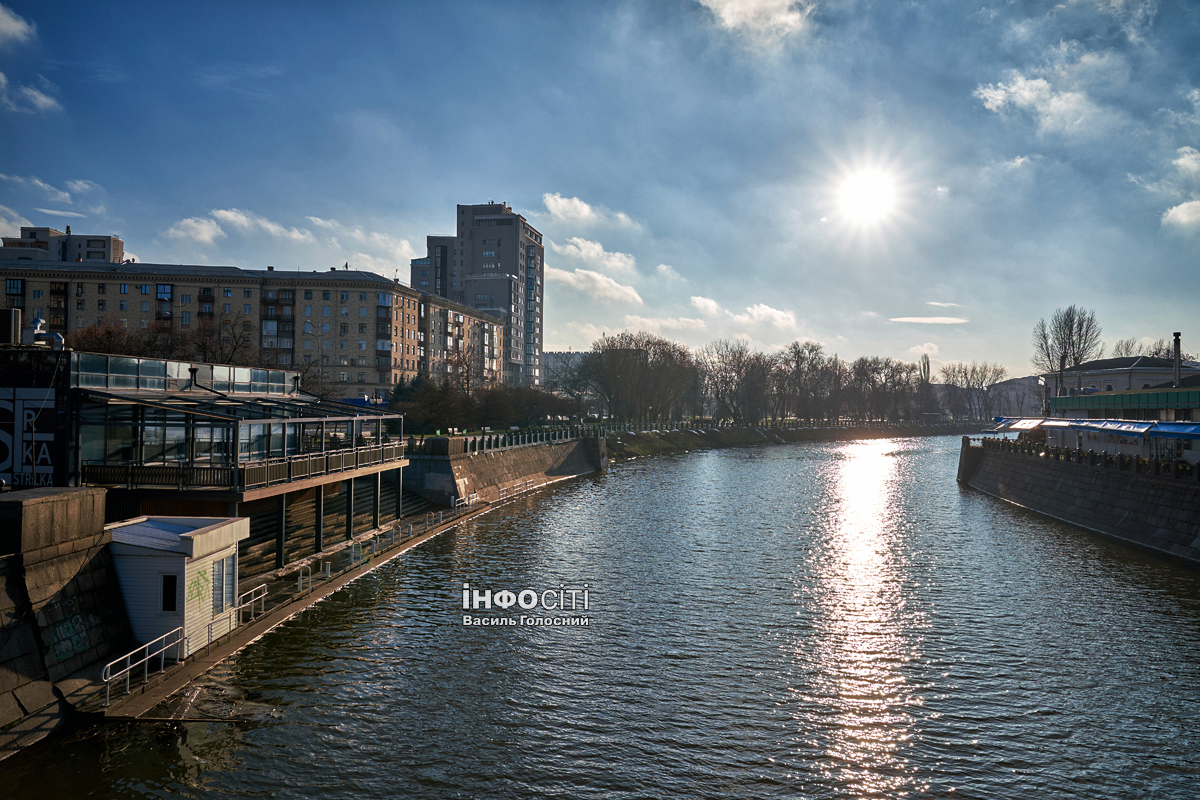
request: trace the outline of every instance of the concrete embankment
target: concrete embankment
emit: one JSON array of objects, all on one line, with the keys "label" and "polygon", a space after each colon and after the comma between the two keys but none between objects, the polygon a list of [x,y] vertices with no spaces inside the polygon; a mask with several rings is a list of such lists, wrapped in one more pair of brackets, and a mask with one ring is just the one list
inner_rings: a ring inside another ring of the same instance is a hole
[{"label": "concrete embankment", "polygon": [[604,469],[607,464],[606,441],[602,438],[591,437],[507,447],[502,449],[464,452],[464,439],[425,440],[424,453],[409,452],[409,464],[403,472],[404,490],[418,493],[436,504],[452,506],[457,499],[475,496],[478,501],[494,502],[531,487],[544,485]]},{"label": "concrete embankment", "polygon": [[73,489],[45,488],[0,495],[0,759],[46,736],[62,723],[70,708],[68,698],[93,682],[96,667],[128,651],[134,643],[108,545],[112,535],[104,529],[104,489]]},{"label": "concrete embankment", "polygon": [[1194,479],[1179,479],[1106,467],[1102,457],[1093,465],[1086,456],[1080,461],[1066,461],[1008,445],[972,446],[964,436],[958,481],[985,493],[1074,525],[1200,565],[1200,514],[1200,487]]},{"label": "concrete embankment", "polygon": [[607,435],[608,454],[611,459],[622,459],[695,450],[732,447],[759,444],[781,444],[803,442],[820,442],[902,437],[952,435],[981,432],[983,423],[974,423],[951,425],[913,425],[878,423],[853,426],[806,427],[729,427],[616,432]]}]

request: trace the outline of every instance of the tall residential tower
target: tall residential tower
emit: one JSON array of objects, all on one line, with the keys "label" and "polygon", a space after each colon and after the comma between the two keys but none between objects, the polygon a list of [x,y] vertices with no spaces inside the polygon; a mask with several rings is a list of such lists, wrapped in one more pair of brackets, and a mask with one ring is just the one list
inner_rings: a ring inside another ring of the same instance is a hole
[{"label": "tall residential tower", "polygon": [[506,204],[457,205],[457,235],[427,236],[427,256],[411,261],[410,286],[424,293],[439,296],[503,319],[505,324],[504,378],[512,385],[541,386],[544,379],[542,360],[542,325],[544,289],[544,251],[541,234]]}]

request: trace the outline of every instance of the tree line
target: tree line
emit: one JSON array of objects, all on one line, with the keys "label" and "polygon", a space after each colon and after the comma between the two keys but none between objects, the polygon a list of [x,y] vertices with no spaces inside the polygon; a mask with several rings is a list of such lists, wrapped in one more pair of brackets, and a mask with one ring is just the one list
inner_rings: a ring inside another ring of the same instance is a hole
[{"label": "tree line", "polygon": [[863,357],[847,362],[814,341],[795,341],[774,354],[753,350],[745,341],[722,339],[695,350],[648,332],[626,332],[599,338],[588,352],[575,354],[547,376],[548,388],[608,417],[623,421],[653,424],[698,417],[748,424],[789,419],[814,420],[907,421],[921,419],[927,414],[950,413],[957,417],[982,418],[990,415],[1007,371],[998,364],[949,364],[941,368],[936,385],[928,355],[913,364],[886,357]]}]

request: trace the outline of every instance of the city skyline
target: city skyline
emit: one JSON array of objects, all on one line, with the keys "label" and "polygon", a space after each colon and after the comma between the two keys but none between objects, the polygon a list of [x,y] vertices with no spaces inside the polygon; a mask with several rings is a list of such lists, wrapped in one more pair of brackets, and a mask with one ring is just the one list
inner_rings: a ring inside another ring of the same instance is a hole
[{"label": "city skyline", "polygon": [[407,281],[410,259],[425,256],[425,236],[453,234],[456,203],[506,202],[545,234],[545,350],[586,349],[601,333],[642,329],[694,346],[733,337],[765,351],[808,338],[849,359],[862,355],[1000,362],[1014,375],[1030,374],[1029,332],[1037,320],[1072,302],[1096,310],[1108,341],[1184,333],[1184,349],[1200,350],[1200,332],[1188,331],[1186,297],[1195,291],[1200,205],[1200,78],[1195,61],[1200,15],[1184,4],[1082,0],[1053,7],[949,3],[873,8],[851,3],[774,0],[684,0],[645,7],[634,3],[489,5],[472,3],[293,9],[278,4],[190,9],[0,4],[0,234],[31,224],[122,236],[128,254],[146,262],[310,270],[343,265]]}]

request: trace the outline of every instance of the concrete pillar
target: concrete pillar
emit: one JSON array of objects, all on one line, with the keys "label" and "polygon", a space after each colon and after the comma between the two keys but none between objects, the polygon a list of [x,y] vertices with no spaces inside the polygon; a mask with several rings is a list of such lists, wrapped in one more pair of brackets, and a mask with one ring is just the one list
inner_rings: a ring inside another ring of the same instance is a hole
[{"label": "concrete pillar", "polygon": [[373,477],[374,489],[373,516],[372,528],[379,529],[381,513],[380,509],[381,499],[381,472],[376,472]]},{"label": "concrete pillar", "polygon": [[346,521],[348,538],[352,538],[356,532],[354,530],[354,509],[355,501],[354,480],[350,479],[345,482],[347,486],[346,513]]},{"label": "concrete pillar", "polygon": [[323,494],[323,485],[317,487],[317,494],[315,500],[315,537],[314,546],[315,552],[321,552],[323,548],[323,521],[324,511]]},{"label": "concrete pillar", "polygon": [[287,508],[286,493],[279,495],[276,538],[276,552],[275,565],[276,569],[283,567],[286,562],[286,512]]}]

